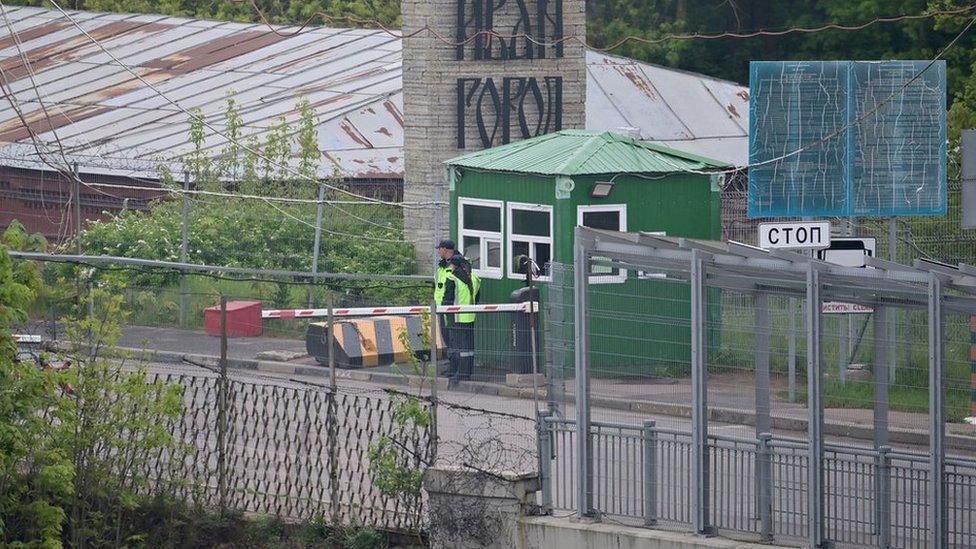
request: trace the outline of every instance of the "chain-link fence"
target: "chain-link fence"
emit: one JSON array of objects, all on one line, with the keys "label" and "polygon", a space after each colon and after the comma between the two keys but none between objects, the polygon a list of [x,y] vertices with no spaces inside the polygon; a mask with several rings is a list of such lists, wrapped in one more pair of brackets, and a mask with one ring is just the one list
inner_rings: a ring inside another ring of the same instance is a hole
[{"label": "chain-link fence", "polygon": [[423,525],[421,494],[383,492],[370,465],[369,452],[379,440],[386,439],[402,450],[397,454],[402,470],[419,470],[433,459],[433,434],[429,428],[412,428],[394,420],[398,401],[388,395],[354,393],[272,379],[241,379],[236,374],[202,373],[192,375],[157,371],[148,379],[182,386],[185,410],[168,428],[186,451],[162,453],[146,463],[149,478],[155,479],[156,487],[172,487],[176,496],[203,506],[272,515],[299,522],[317,516],[329,517],[333,524],[362,525],[394,531],[419,532]]}]

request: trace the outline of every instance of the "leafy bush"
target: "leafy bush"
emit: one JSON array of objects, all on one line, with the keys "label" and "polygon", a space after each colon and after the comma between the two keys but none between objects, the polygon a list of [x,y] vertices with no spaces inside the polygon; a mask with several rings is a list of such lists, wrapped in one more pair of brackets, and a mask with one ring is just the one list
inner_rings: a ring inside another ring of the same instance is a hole
[{"label": "leafy bush", "polygon": [[[188,258],[189,263],[308,272],[312,267],[317,204],[300,202],[271,202],[255,199],[202,194],[191,197],[188,220]],[[196,119],[191,119],[189,138],[194,147],[184,160],[197,190],[220,193],[235,192],[291,199],[309,199],[317,196],[317,186],[313,180],[321,161],[312,108],[304,100],[297,105],[302,117],[294,130],[281,120],[271,128],[263,145],[242,135],[235,103],[231,96],[226,106],[227,134],[237,139],[214,153],[204,147],[207,129]],[[319,246],[320,258],[318,265],[319,272],[406,274],[415,272],[414,248],[403,240],[402,213],[398,207],[378,204],[349,204],[338,202],[325,205]],[[146,211],[125,210],[110,220],[90,224],[82,237],[85,253],[180,262],[183,201],[177,197],[155,203]],[[405,303],[403,290],[396,285],[367,281],[321,280],[322,284],[358,300]],[[180,274],[174,270],[117,270],[113,272],[102,269],[95,274],[96,282],[113,280],[137,287],[155,289],[176,286]],[[270,297],[276,306],[288,306],[294,293],[281,281]],[[77,269],[72,267],[55,268],[50,279],[74,280]],[[177,187],[173,175],[161,166],[160,179],[164,186]],[[326,197],[334,202],[345,196],[334,190]],[[159,312],[169,320],[175,311],[171,308]],[[426,290],[408,294],[413,298],[426,294]],[[283,164],[296,166],[294,171],[282,168]]]}]

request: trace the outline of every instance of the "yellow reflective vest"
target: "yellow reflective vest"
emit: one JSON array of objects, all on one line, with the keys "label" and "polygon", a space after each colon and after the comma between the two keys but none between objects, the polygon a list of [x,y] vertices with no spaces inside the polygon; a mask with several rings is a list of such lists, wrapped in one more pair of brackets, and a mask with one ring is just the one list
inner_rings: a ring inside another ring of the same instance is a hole
[{"label": "yellow reflective vest", "polygon": [[[469,286],[450,271],[447,278],[453,282],[455,287],[454,294],[454,301],[451,305],[470,305],[474,304],[474,294]],[[475,313],[455,313],[455,322],[460,323],[471,323],[475,321]],[[475,287],[474,277],[472,277],[472,287]]]}]

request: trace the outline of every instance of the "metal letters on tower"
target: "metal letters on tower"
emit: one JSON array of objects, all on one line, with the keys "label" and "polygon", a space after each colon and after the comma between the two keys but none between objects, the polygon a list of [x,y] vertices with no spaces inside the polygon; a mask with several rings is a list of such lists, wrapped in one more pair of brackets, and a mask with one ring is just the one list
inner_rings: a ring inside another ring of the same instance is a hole
[{"label": "metal letters on tower", "polygon": [[[465,134],[472,124],[477,128],[478,145],[484,148],[545,134],[562,129],[563,81],[561,76],[515,76],[500,77],[467,77],[457,79],[457,148],[463,149],[471,145]],[[563,0],[539,0],[533,4],[523,0],[457,0],[456,60],[496,61],[562,58],[564,54],[563,31]]]}]

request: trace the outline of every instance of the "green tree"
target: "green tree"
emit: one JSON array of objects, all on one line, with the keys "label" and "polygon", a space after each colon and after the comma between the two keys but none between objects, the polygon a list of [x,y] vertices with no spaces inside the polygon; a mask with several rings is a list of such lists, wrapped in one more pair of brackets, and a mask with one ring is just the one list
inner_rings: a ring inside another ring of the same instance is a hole
[{"label": "green tree", "polygon": [[55,373],[39,371],[32,361],[17,361],[16,347],[10,336],[9,327],[26,319],[26,311],[40,291],[40,279],[31,263],[12,261],[7,248],[43,248],[43,241],[26,234],[17,222],[5,231],[0,248],[0,541],[4,545],[27,541],[38,547],[59,547],[65,514],[60,503],[70,494],[73,472],[72,464],[52,433],[48,415],[59,399]]}]

